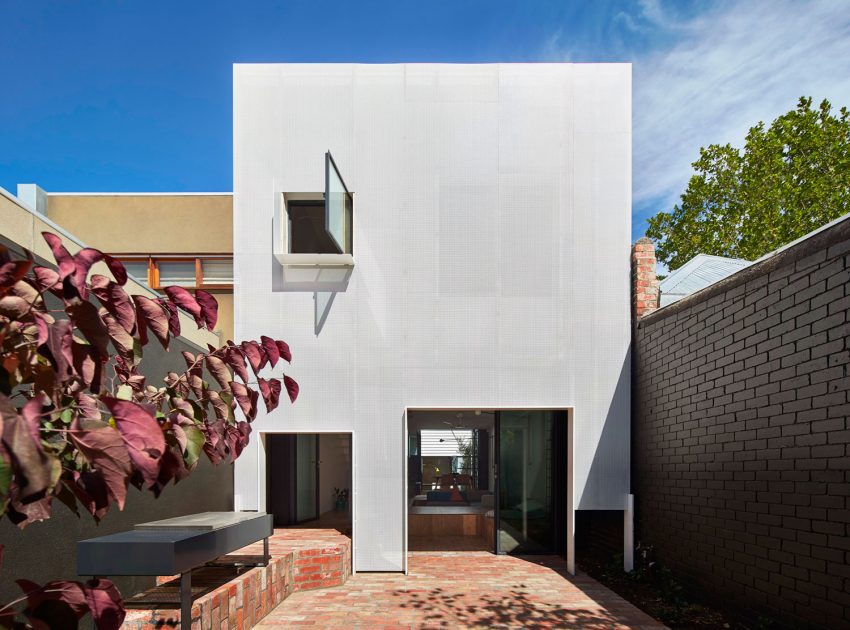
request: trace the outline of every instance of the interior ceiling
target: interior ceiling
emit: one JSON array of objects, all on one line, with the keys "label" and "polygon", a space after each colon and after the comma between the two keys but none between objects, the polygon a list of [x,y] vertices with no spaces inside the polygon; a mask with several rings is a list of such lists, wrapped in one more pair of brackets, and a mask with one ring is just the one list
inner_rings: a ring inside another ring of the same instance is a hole
[{"label": "interior ceiling", "polygon": [[408,430],[413,430],[462,428],[477,429],[491,429],[494,425],[495,415],[493,411],[480,410],[480,415],[476,415],[475,410],[439,410],[435,411],[408,411]]}]

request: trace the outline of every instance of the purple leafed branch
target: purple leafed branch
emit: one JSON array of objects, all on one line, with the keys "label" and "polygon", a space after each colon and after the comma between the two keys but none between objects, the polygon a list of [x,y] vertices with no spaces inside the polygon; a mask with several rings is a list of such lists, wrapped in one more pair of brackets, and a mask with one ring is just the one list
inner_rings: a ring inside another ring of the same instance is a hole
[{"label": "purple leafed branch", "polygon": [[[163,297],[153,298],[125,292],[126,272],[120,261],[89,247],[71,255],[57,235],[43,233],[56,261],[56,269],[35,265],[33,258],[15,259],[0,245],[0,513],[20,527],[50,517],[54,499],[62,502],[78,515],[83,510],[99,521],[114,504],[123,509],[129,484],[158,494],[172,481],[176,483],[193,472],[203,454],[214,464],[235,460],[246,446],[261,397],[267,413],[275,409],[284,389],[293,403],[298,395],[298,384],[286,374],[259,376],[264,369],[273,370],[280,361],[292,362],[287,343],[264,336],[258,341],[233,342],[195,354],[183,352],[186,369],[168,373],[161,384],[152,384],[139,372],[145,346],[154,339],[167,351],[171,339],[180,335],[179,309],[190,315],[198,327],[212,330],[218,318],[218,305],[212,294],[167,286]],[[58,609],[71,617],[92,612],[99,627],[110,628],[124,618],[119,596],[111,583],[103,579],[99,583],[53,582],[42,587],[20,581],[26,600],[24,615],[38,620],[37,611]],[[0,608],[0,625],[18,614],[13,607]],[[90,273],[92,266],[104,262],[112,277]]]}]

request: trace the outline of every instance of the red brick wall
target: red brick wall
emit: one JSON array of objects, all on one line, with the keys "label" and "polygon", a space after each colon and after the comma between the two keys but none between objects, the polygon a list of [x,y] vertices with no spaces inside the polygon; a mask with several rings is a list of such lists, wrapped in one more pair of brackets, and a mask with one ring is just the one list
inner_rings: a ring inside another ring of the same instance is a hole
[{"label": "red brick wall", "polygon": [[659,285],[656,273],[656,260],[654,244],[648,238],[644,237],[637,241],[633,247],[632,256],[632,282],[633,312],[636,320],[658,309],[659,301]]},{"label": "red brick wall", "polygon": [[[251,569],[203,596],[196,599],[192,608],[192,629],[250,629],[293,592],[342,585],[351,575],[351,547],[349,542],[314,548],[300,548],[273,558],[268,566]],[[175,609],[129,610],[122,628],[126,630],[150,630],[179,626],[180,612]],[[193,572],[193,586],[214,582],[216,569],[202,568]],[[179,587],[179,578],[170,582]]]}]

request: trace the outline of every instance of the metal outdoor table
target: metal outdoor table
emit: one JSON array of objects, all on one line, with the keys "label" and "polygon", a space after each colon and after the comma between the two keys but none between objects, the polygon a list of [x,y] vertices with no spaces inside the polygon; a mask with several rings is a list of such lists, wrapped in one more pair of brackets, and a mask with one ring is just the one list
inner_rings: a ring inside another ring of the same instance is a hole
[{"label": "metal outdoor table", "polygon": [[264,513],[252,512],[206,512],[193,515],[139,524],[132,530],[77,542],[77,573],[81,576],[101,576],[180,575],[181,627],[189,628],[190,622],[183,627],[183,620],[191,620],[191,569],[211,563],[218,557],[263,539],[263,562],[253,566],[265,566],[269,561],[268,537],[273,533],[272,516]]}]

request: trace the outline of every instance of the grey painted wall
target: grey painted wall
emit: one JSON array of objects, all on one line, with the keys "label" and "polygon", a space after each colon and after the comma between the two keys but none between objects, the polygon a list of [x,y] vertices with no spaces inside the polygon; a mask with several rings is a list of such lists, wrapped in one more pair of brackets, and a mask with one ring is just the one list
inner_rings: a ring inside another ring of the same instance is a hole
[{"label": "grey painted wall", "polygon": [[755,617],[764,613],[794,627],[850,628],[850,419],[848,359],[850,352],[850,218],[710,288],[643,318],[635,332],[633,476],[637,506],[637,540],[655,547],[658,559],[694,585]]}]

